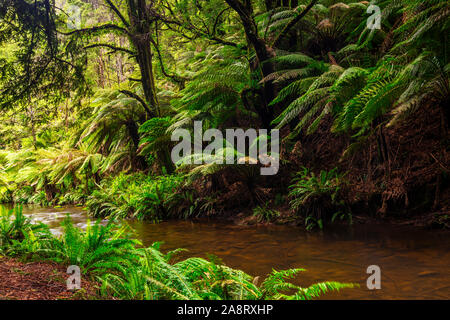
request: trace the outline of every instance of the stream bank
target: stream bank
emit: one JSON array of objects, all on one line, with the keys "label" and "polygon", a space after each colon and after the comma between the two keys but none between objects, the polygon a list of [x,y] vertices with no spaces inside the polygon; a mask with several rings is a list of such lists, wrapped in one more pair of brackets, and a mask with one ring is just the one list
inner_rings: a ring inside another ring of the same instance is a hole
[{"label": "stream bank", "polygon": [[[298,279],[304,285],[331,279],[336,281],[360,283],[360,288],[327,295],[328,299],[450,299],[450,280],[448,276],[448,267],[450,263],[450,245],[448,231],[435,231],[413,228],[406,226],[384,224],[338,225],[328,228],[322,232],[307,232],[302,228],[286,225],[265,225],[243,226],[215,219],[203,219],[196,221],[171,220],[155,224],[143,221],[123,220],[134,230],[136,238],[140,240],[147,246],[156,241],[164,242],[162,247],[164,251],[182,247],[189,251],[181,253],[180,258],[195,256],[205,257],[209,254],[216,255],[227,265],[257,276],[264,276],[274,268],[278,270],[301,266],[307,270]],[[69,212],[75,225],[81,228],[85,228],[88,218],[86,214],[80,207],[46,208],[34,207],[24,207],[24,213],[31,218],[48,224],[54,233],[58,233],[60,223]],[[381,267],[382,290],[367,290],[366,281],[369,276],[366,272],[369,265],[377,265]]]}]

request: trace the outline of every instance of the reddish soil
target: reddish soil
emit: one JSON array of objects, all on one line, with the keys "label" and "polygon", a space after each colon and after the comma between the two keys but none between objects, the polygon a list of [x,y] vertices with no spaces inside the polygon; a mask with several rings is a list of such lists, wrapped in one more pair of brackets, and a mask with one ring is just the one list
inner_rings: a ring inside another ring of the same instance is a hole
[{"label": "reddish soil", "polygon": [[76,299],[86,299],[95,297],[96,293],[95,284],[91,282],[82,280],[81,283],[82,289],[77,292],[67,290],[66,282],[67,276],[65,267],[54,263],[40,262],[36,262],[24,263],[17,260],[4,257],[0,257],[0,300],[50,300],[67,299],[71,300]]}]

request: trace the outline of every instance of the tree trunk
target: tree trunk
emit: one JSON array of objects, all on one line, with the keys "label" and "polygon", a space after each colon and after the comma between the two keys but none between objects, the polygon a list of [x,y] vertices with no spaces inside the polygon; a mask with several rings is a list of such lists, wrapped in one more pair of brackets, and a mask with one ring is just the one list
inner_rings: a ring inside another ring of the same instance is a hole
[{"label": "tree trunk", "polygon": [[[244,2],[237,0],[225,0],[232,9],[236,11],[239,15],[248,41],[254,49],[257,57],[257,64],[252,67],[253,71],[257,69],[257,67],[261,67],[262,77],[264,77],[274,72],[274,68],[272,63],[266,61],[274,56],[266,45],[265,41],[258,36],[258,31],[257,26],[253,18],[253,9],[250,0],[243,0]],[[266,128],[270,128],[273,117],[273,108],[269,107],[269,103],[275,98],[275,92],[273,84],[270,82],[265,82],[261,93],[264,106],[256,107],[256,111],[260,117],[264,127]]]},{"label": "tree trunk", "polygon": [[150,36],[151,38],[151,20],[147,13],[147,9],[145,4],[145,0],[128,0],[128,6],[130,21],[130,40],[136,50],[137,54],[136,58],[140,69],[142,82],[145,98],[151,109],[155,114],[159,116],[160,112],[156,93],[156,89],[152,61],[153,56],[152,54]]},{"label": "tree trunk", "polygon": [[167,173],[170,174],[174,172],[175,170],[175,166],[173,162],[172,161],[170,153],[168,150],[168,148],[163,148],[157,155],[159,159],[160,165],[163,167],[165,167]]},{"label": "tree trunk", "polygon": [[[146,162],[144,157],[138,155],[137,152],[139,147],[140,139],[138,130],[138,125],[135,121],[131,120],[129,120],[126,124],[127,129],[132,141],[133,145],[133,152],[131,158],[131,163],[132,161],[134,167],[138,169],[145,169],[146,167]],[[159,160],[161,164],[165,164],[164,160],[159,159]],[[159,158],[159,154],[158,157]]]}]

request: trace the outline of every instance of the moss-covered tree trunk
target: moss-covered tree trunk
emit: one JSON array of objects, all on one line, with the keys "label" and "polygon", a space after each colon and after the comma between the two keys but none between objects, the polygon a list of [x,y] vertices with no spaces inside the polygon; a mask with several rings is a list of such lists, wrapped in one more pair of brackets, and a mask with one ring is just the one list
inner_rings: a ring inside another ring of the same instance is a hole
[{"label": "moss-covered tree trunk", "polygon": [[159,107],[156,92],[155,80],[152,61],[153,57],[151,45],[151,28],[153,20],[150,15],[150,11],[146,6],[145,0],[128,0],[128,11],[130,20],[129,35],[130,40],[136,51],[136,59],[140,69],[141,76],[141,80],[146,101],[153,112],[158,116],[160,115]]},{"label": "moss-covered tree trunk", "polygon": [[[262,74],[262,78],[274,72],[273,64],[267,61],[274,56],[273,55],[270,48],[268,47],[263,39],[259,37],[256,23],[254,17],[252,4],[250,0],[226,0],[227,4],[234,10],[237,12],[242,22],[248,43],[254,48],[257,59],[257,63],[252,66],[253,71],[260,67]],[[273,84],[270,82],[265,82],[261,91],[262,101],[263,105],[259,106],[255,104],[255,108],[265,128],[270,128],[273,117],[273,108],[268,106],[275,97],[275,90]]]}]

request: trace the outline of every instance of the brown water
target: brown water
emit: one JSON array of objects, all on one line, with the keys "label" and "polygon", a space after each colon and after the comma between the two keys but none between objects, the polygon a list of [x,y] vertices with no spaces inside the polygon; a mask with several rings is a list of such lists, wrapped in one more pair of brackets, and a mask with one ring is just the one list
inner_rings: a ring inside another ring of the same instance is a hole
[{"label": "brown water", "polygon": [[[274,268],[279,269],[298,267],[307,269],[297,281],[305,286],[314,282],[330,280],[345,282],[355,282],[360,284],[361,288],[345,290],[336,295],[327,295],[327,298],[360,299],[450,299],[450,248],[449,233],[441,231],[429,231],[386,225],[361,225],[350,227],[344,226],[327,230],[322,233],[305,232],[302,228],[286,226],[253,226],[245,227],[212,220],[207,222],[173,221],[154,224],[143,222],[129,222],[136,232],[136,237],[148,245],[156,241],[164,241],[163,249],[169,250],[181,247],[189,250],[184,256],[204,256],[208,253],[218,256],[230,267],[241,269],[254,276],[264,276]],[[59,232],[59,224],[69,212],[75,224],[82,228],[86,226],[87,217],[83,210],[74,207],[58,208],[30,208],[24,208],[24,213],[36,220],[49,224],[55,233]],[[367,290],[366,283],[367,277],[366,270],[369,265],[378,265],[381,269],[381,290]]]}]

